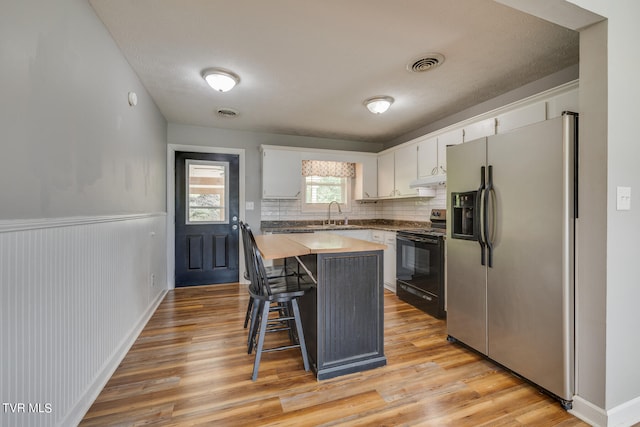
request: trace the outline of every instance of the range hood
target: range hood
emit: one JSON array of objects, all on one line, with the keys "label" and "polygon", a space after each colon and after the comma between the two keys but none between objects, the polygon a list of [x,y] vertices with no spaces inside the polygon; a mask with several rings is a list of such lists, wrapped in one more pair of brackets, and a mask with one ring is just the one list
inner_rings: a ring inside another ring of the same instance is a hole
[{"label": "range hood", "polygon": [[422,177],[410,182],[410,188],[415,188],[432,187],[446,184],[446,175],[430,175],[432,176]]}]

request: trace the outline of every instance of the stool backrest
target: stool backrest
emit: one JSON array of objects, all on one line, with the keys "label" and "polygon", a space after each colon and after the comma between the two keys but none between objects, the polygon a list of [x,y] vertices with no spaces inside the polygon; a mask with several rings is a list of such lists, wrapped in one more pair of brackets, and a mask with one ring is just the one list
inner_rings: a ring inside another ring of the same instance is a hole
[{"label": "stool backrest", "polygon": [[240,225],[243,243],[245,259],[245,267],[249,277],[250,285],[249,285],[252,292],[257,294],[261,294],[261,287],[259,278],[257,276],[257,268],[255,262],[255,253],[254,251],[255,241],[249,225],[241,221]]},{"label": "stool backrest", "polygon": [[248,245],[247,233],[246,229],[246,225],[243,221],[239,221],[239,226],[240,226],[244,257],[245,271],[249,274],[250,274],[249,269],[250,249]]},{"label": "stool backrest", "polygon": [[250,287],[253,292],[260,295],[272,295],[271,289],[262,257],[259,251],[253,234],[250,227],[245,223],[241,223],[241,229],[243,233],[243,242],[245,246],[245,262],[249,271],[250,283]]}]

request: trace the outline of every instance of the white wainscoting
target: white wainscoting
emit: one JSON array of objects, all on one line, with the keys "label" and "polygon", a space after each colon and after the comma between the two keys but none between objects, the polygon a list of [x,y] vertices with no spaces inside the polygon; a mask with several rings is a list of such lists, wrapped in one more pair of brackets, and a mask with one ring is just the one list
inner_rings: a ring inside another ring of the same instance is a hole
[{"label": "white wainscoting", "polygon": [[28,221],[0,221],[0,405],[0,426],[70,426],[78,423],[128,350],[167,291],[166,264],[166,213],[153,214],[74,218]]}]

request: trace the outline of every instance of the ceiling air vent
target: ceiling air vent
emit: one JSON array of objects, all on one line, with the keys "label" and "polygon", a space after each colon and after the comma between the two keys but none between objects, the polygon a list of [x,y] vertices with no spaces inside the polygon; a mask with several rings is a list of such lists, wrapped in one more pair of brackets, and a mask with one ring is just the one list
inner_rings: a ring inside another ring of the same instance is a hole
[{"label": "ceiling air vent", "polygon": [[444,55],[437,53],[429,53],[414,59],[407,64],[407,70],[414,72],[423,72],[431,70],[436,67],[440,65],[444,62]]},{"label": "ceiling air vent", "polygon": [[236,110],[229,108],[221,108],[217,110],[217,112],[218,116],[226,118],[232,118],[238,116],[239,112]]}]

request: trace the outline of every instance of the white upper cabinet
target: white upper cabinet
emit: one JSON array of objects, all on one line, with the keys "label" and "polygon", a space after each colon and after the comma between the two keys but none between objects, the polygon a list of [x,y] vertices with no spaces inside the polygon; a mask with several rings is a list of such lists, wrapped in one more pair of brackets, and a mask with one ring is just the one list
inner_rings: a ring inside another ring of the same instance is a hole
[{"label": "white upper cabinet", "polygon": [[438,165],[439,163],[439,149],[438,138],[434,137],[418,142],[418,174],[419,178],[431,176],[439,173]]},{"label": "white upper cabinet", "polygon": [[401,196],[416,196],[416,190],[409,187],[411,182],[417,179],[417,167],[418,163],[417,156],[417,144],[412,144],[407,146],[404,146],[394,152],[395,156],[394,162],[395,166],[395,183],[396,195]]},{"label": "white upper cabinet", "polygon": [[378,196],[382,198],[391,197],[404,197],[416,195],[416,190],[409,187],[410,183],[417,178],[418,163],[417,156],[417,144],[411,144],[378,156]]},{"label": "white upper cabinet", "polygon": [[356,166],[355,191],[354,199],[359,200],[376,199],[378,195],[377,176],[377,156],[367,156],[357,159]]},{"label": "white upper cabinet", "polygon": [[301,179],[302,171],[301,152],[267,148],[262,148],[262,199],[295,199],[299,197],[301,192]]},{"label": "white upper cabinet", "polygon": [[419,178],[428,177],[434,175],[446,175],[446,147],[450,145],[456,145],[463,142],[463,131],[461,128],[439,135],[438,137],[434,137],[423,140],[418,143],[418,174]]},{"label": "white upper cabinet", "polygon": [[447,163],[446,160],[446,146],[457,145],[463,143],[464,139],[463,129],[456,129],[445,133],[438,136],[438,174],[446,174]]},{"label": "white upper cabinet", "polygon": [[395,169],[394,152],[390,152],[378,156],[377,163],[378,170],[377,171],[378,197],[392,197],[395,192]]},{"label": "white upper cabinet", "polygon": [[502,133],[531,124],[546,120],[546,102],[542,101],[531,105],[501,114],[497,118],[497,133]]},{"label": "white upper cabinet", "polygon": [[464,127],[464,142],[468,142],[480,138],[495,135],[496,131],[496,118],[490,118],[484,120],[473,123]]}]

